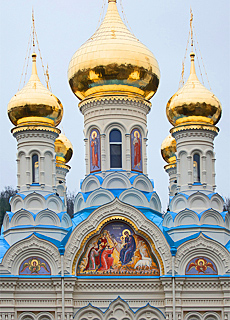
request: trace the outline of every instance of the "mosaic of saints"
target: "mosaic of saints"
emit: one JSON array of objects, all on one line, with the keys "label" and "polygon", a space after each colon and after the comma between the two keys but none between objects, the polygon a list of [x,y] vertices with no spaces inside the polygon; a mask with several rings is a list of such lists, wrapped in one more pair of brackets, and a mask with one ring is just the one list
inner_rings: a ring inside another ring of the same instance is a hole
[{"label": "mosaic of saints", "polygon": [[201,258],[195,258],[191,260],[188,264],[186,268],[186,274],[217,274],[217,269],[214,263],[209,259],[200,257]]},{"label": "mosaic of saints", "polygon": [[141,148],[142,150],[141,143],[141,134],[138,129],[134,129],[131,134],[131,141],[132,159],[132,170],[138,171],[142,171],[142,153]]},{"label": "mosaic of saints", "polygon": [[50,268],[48,264],[42,259],[36,258],[27,258],[21,265],[19,269],[19,274],[30,275],[39,275],[44,274],[42,275],[47,275],[51,274]]},{"label": "mosaic of saints", "polygon": [[92,169],[98,169],[100,167],[99,160],[99,141],[98,132],[95,130],[93,130],[91,134],[91,141],[90,145],[91,149],[91,161]]},{"label": "mosaic of saints", "polygon": [[155,257],[152,253],[148,244],[142,237],[134,233],[132,229],[124,223],[116,222],[107,225],[102,231],[100,235],[92,238],[87,244],[85,250],[80,259],[77,270],[77,274],[99,274],[97,275],[105,274],[109,275],[120,274],[125,275],[127,274],[132,275],[144,274],[159,275],[159,268],[158,263]]}]

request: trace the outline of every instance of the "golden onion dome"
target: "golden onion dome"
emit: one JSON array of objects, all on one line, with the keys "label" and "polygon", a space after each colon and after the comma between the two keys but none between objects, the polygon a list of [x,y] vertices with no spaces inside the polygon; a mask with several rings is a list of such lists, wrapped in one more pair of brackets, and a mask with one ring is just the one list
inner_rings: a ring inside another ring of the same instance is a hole
[{"label": "golden onion dome", "polygon": [[161,154],[163,158],[166,162],[170,164],[176,161],[176,154],[175,154],[177,150],[176,149],[176,141],[172,136],[170,133],[164,140],[162,143],[161,148]]},{"label": "golden onion dome", "polygon": [[215,125],[219,120],[221,116],[222,108],[220,102],[216,96],[210,91],[202,85],[198,79],[196,74],[194,60],[195,55],[192,51],[190,55],[191,61],[190,75],[185,85],[174,94],[170,99],[167,104],[166,109],[166,113],[169,121],[172,125],[176,126],[181,124],[190,123],[201,123]]},{"label": "golden onion dome", "polygon": [[59,99],[48,90],[41,82],[39,78],[37,73],[36,62],[36,55],[34,52],[32,55],[32,74],[27,84],[18,92],[12,97],[8,105],[8,115],[11,121],[15,125],[23,124],[40,123],[38,124],[44,123],[48,124],[52,126],[57,126],[60,122],[62,118],[63,114],[63,107]]},{"label": "golden onion dome", "polygon": [[87,97],[106,94],[134,94],[149,99],[154,95],[157,90],[159,84],[160,74],[158,63],[151,51],[136,38],[128,29],[123,22],[118,12],[116,4],[116,0],[108,0],[108,9],[103,22],[91,38],[76,51],[69,64],[68,77],[70,86],[75,95],[81,100]]},{"label": "golden onion dome", "polygon": [[73,147],[71,143],[64,134],[59,134],[59,135],[55,141],[55,146],[56,158],[56,162],[59,163],[65,164],[69,162],[72,157],[73,153]]}]

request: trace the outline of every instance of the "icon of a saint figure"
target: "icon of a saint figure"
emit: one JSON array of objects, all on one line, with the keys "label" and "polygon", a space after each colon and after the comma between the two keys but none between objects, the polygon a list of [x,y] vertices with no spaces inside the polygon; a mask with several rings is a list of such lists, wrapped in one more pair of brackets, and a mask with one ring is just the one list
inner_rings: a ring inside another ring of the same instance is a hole
[{"label": "icon of a saint figure", "polygon": [[93,131],[91,135],[91,140],[92,138],[91,143],[92,164],[93,170],[95,167],[99,167],[98,164],[98,143],[97,132],[95,131]]},{"label": "icon of a saint figure", "polygon": [[30,274],[41,274],[40,270],[43,268],[46,271],[45,274],[50,272],[49,271],[45,263],[40,261],[39,259],[34,258],[30,260],[28,261],[30,262],[25,262],[23,265],[21,270],[20,271],[21,274],[28,268],[30,272]]},{"label": "icon of a saint figure", "polygon": [[131,233],[128,229],[124,229],[122,233],[123,235],[122,239],[124,242],[123,247],[120,252],[120,260],[122,265],[125,265],[129,263],[132,259],[134,255],[136,248],[136,243],[134,238],[131,234]]},{"label": "icon of a saint figure", "polygon": [[141,150],[140,133],[138,131],[134,131],[134,137],[133,141],[134,151],[134,167],[138,167],[139,171],[141,168]]},{"label": "icon of a saint figure", "polygon": [[203,273],[204,275],[209,267],[211,270],[212,275],[213,274],[217,273],[212,263],[207,261],[203,258],[197,258],[195,262],[191,262],[188,268],[187,272],[188,272],[192,269],[193,269],[194,267],[198,274]]}]

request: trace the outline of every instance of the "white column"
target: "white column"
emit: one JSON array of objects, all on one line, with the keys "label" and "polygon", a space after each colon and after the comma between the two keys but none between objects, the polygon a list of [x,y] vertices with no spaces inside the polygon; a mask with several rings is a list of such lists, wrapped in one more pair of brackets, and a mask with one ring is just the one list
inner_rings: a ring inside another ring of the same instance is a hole
[{"label": "white column", "polygon": [[20,160],[18,159],[16,160],[17,164],[17,187],[19,193],[20,190]]},{"label": "white column", "polygon": [[207,157],[203,155],[201,158],[201,164],[200,162],[201,168],[200,166],[201,174],[201,182],[205,188],[207,184],[207,176],[206,165],[206,161]]},{"label": "white column", "polygon": [[179,192],[180,191],[181,183],[180,168],[180,160],[181,159],[177,158],[177,176],[176,174],[177,178],[177,191]]},{"label": "white column", "polygon": [[125,154],[126,160],[126,168],[123,169],[130,171],[131,171],[131,155],[130,140],[130,136],[132,136],[128,133],[125,134],[126,146]]},{"label": "white column", "polygon": [[89,161],[89,149],[88,140],[89,142],[88,138],[86,138],[84,139],[85,147],[85,158],[86,170],[86,174],[87,176],[90,172]]},{"label": "white column", "polygon": [[53,157],[52,162],[52,186],[54,193],[56,190],[56,162],[55,157]]},{"label": "white column", "polygon": [[106,157],[105,146],[105,142],[106,134],[104,133],[102,134],[100,134],[101,140],[101,171],[105,171],[106,169]]},{"label": "white column", "polygon": [[30,171],[32,167],[31,166],[30,164],[31,158],[30,156],[26,156],[26,185],[29,190],[30,186],[30,185],[32,181],[31,180],[31,175]]},{"label": "white column", "polygon": [[39,162],[40,164],[40,174],[39,181],[40,185],[44,188],[45,184],[45,176],[44,165],[44,161],[45,157],[44,156],[40,156]]},{"label": "white column", "polygon": [[212,161],[212,180],[213,190],[214,192],[216,188],[215,179],[216,174],[215,171],[215,158],[213,158]]},{"label": "white column", "polygon": [[188,187],[191,188],[193,181],[193,165],[192,156],[190,155],[187,156],[188,164],[188,177],[187,184],[188,182]]},{"label": "white column", "polygon": [[144,141],[142,149],[143,155],[142,153],[143,168],[143,173],[146,174],[147,174],[147,159],[148,161],[147,156],[147,143],[148,139],[147,138],[143,138],[143,143]]}]

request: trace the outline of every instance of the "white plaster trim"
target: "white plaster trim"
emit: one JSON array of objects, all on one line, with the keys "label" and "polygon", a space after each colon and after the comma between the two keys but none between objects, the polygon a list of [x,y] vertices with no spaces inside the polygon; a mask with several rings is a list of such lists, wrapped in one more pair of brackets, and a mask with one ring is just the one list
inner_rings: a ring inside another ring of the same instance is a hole
[{"label": "white plaster trim", "polygon": [[148,235],[155,245],[156,249],[160,255],[163,261],[165,272],[166,275],[171,269],[171,257],[170,248],[163,234],[157,226],[143,215],[139,210],[127,204],[123,203],[117,198],[112,202],[104,205],[98,208],[91,213],[89,217],[78,225],[73,231],[70,237],[66,246],[65,254],[64,258],[65,264],[65,269],[72,275],[72,266],[74,258],[78,251],[83,240],[90,232],[95,231],[98,226],[106,219],[117,215],[126,218],[130,220],[136,225],[139,230],[144,232]]}]

